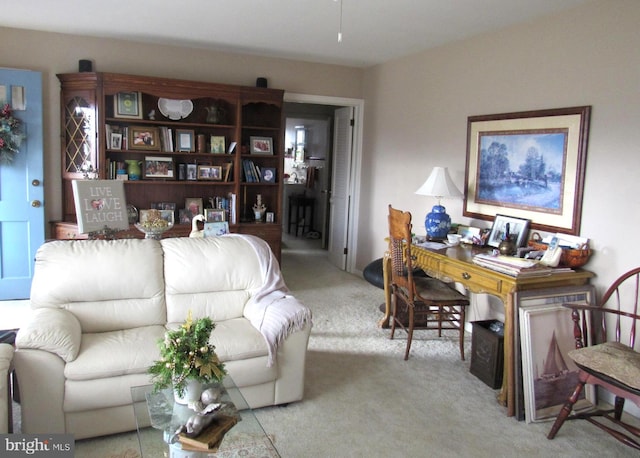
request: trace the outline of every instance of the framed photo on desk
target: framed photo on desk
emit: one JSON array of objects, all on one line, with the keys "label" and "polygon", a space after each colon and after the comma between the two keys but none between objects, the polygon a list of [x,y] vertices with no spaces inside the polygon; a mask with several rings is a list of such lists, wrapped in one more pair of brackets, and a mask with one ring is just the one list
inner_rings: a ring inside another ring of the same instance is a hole
[{"label": "framed photo on desk", "polygon": [[504,215],[496,215],[489,237],[486,244],[497,249],[507,232],[507,223],[509,227],[508,231],[511,237],[515,238],[516,247],[522,247],[527,243],[530,221],[525,219],[511,217]]}]

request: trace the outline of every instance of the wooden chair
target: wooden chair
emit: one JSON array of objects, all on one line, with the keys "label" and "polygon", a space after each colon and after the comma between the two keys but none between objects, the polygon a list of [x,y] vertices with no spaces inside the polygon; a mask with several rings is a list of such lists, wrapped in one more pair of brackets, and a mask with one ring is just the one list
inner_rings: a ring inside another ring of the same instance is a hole
[{"label": "wooden chair", "polygon": [[[394,338],[396,326],[400,326],[408,335],[404,359],[408,360],[414,329],[438,329],[438,337],[442,337],[442,330],[449,330],[453,329],[459,331],[459,344],[461,359],[464,360],[464,332],[465,310],[469,303],[467,297],[441,281],[430,277],[422,277],[416,278],[413,273],[413,262],[411,232],[411,214],[393,208],[389,204],[389,251],[391,258],[391,288],[393,300],[393,312],[390,339]],[[402,306],[408,314],[408,323],[406,327],[399,315]],[[420,326],[415,325],[416,319],[420,319]]]},{"label": "wooden chair", "polygon": [[[622,421],[622,415],[625,399],[630,399],[640,408],[640,353],[634,350],[636,331],[639,319],[640,266],[619,277],[609,288],[596,306],[572,304],[562,304],[572,309],[576,349],[567,353],[579,368],[579,382],[558,415],[547,437],[553,440],[566,419],[585,419],[597,426],[628,446],[640,450],[640,443],[631,436],[620,431],[624,429],[636,437],[640,437],[640,429]],[[614,408],[609,410],[598,410],[570,415],[575,404],[583,390],[585,384],[595,384],[615,395]],[[611,421],[620,428],[614,429],[593,418],[600,417]],[[590,346],[590,337],[595,337],[600,343]],[[608,333],[606,325],[611,326]],[[594,332],[599,327],[599,333]]]}]

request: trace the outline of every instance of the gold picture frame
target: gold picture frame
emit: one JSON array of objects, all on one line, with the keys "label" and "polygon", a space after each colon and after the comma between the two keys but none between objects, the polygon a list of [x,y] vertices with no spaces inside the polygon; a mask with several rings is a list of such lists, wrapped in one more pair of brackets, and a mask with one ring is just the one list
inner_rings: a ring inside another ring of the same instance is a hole
[{"label": "gold picture frame", "polygon": [[160,151],[160,144],[159,140],[158,129],[154,127],[144,126],[129,126],[129,136],[128,149],[133,149]]},{"label": "gold picture frame", "polygon": [[577,107],[475,116],[468,117],[467,136],[467,151],[463,215],[467,217],[491,220],[499,213],[530,220],[532,229],[578,235],[580,231],[587,147],[591,106]]}]

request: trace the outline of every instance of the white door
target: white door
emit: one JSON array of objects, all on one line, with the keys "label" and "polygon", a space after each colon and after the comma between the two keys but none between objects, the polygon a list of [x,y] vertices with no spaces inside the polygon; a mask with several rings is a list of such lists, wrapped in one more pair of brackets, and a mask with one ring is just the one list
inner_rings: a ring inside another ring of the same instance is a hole
[{"label": "white door", "polygon": [[13,115],[21,121],[25,136],[13,161],[9,164],[0,164],[0,300],[29,298],[33,270],[35,252],[44,241],[45,228],[44,221],[43,156],[42,95],[42,73],[24,70],[0,69],[0,102],[3,106],[8,103],[14,110]]},{"label": "white door", "polygon": [[330,228],[328,248],[328,257],[330,262],[341,269],[346,271],[347,263],[348,233],[350,214],[350,185],[353,139],[353,121],[354,107],[345,107],[336,110],[334,118],[334,139],[331,194],[329,199],[330,211]]}]

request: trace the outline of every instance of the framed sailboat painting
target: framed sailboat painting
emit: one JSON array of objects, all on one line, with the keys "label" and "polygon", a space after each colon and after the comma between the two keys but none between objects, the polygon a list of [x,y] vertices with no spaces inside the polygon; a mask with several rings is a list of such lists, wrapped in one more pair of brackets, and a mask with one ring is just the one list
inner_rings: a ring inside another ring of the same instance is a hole
[{"label": "framed sailboat painting", "polygon": [[[563,405],[573,392],[578,382],[578,369],[567,353],[575,348],[575,344],[571,314],[571,309],[562,306],[563,303],[594,304],[595,300],[594,286],[589,285],[583,286],[559,288],[518,293],[518,302],[520,349],[522,365],[522,390],[526,423],[552,419],[556,417]],[[591,408],[596,404],[596,393],[593,385],[586,385],[574,409],[579,410]]]}]

